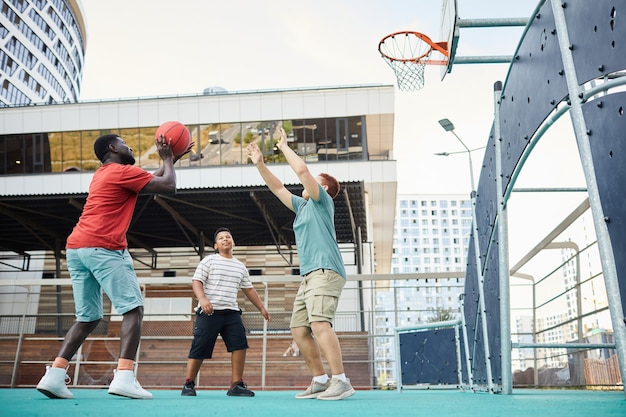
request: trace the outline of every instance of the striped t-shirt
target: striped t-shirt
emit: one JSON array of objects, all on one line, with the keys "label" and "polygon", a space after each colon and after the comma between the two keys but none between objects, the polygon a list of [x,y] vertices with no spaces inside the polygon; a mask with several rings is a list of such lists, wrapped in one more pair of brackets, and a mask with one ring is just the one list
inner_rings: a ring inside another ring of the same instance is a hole
[{"label": "striped t-shirt", "polygon": [[225,258],[218,254],[213,254],[204,258],[197,267],[192,279],[203,282],[204,293],[213,306],[214,310],[240,310],[237,301],[237,297],[239,288],[253,288],[247,269],[243,263],[235,258]]}]

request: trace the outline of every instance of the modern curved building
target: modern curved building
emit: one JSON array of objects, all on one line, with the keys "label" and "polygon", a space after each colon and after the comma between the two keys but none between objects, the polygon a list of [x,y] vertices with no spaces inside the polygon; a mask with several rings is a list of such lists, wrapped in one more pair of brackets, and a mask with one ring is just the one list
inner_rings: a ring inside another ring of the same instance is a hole
[{"label": "modern curved building", "polygon": [[2,0],[0,12],[0,106],[42,104],[69,102],[76,102],[79,98],[86,45],[86,25],[82,6],[79,0]]}]

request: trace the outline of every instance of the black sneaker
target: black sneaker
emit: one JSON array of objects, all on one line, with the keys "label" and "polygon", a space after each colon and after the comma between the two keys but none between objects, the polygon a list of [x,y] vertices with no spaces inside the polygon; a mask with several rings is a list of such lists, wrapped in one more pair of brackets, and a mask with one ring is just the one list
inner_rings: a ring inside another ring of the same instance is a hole
[{"label": "black sneaker", "polygon": [[193,381],[186,381],[182,389],[181,396],[196,396],[195,386],[195,382]]},{"label": "black sneaker", "polygon": [[255,396],[255,393],[247,388],[247,386],[244,381],[239,381],[239,382],[232,384],[230,388],[227,393],[228,396],[236,396],[251,397]]}]

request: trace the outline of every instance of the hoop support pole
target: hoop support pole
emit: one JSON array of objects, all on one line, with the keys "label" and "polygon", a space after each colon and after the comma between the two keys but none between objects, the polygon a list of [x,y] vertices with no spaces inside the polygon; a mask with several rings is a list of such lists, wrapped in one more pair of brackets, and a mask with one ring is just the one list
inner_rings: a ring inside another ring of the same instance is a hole
[{"label": "hoop support pole", "polygon": [[456,26],[460,28],[469,28],[492,27],[503,27],[522,26],[526,26],[530,20],[527,18],[494,18],[492,19],[458,19]]},{"label": "hoop support pole", "polygon": [[464,57],[458,57],[454,58],[454,64],[476,64],[499,63],[511,63],[513,59],[513,56],[466,56]]}]

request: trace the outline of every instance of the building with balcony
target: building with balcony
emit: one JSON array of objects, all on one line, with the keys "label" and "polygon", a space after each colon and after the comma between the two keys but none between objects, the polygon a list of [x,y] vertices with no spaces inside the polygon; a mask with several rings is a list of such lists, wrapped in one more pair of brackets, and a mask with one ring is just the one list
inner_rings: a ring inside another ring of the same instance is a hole
[{"label": "building with balcony", "polygon": [[[193,151],[177,163],[179,191],[175,197],[150,197],[129,231],[132,248],[141,248],[156,256],[157,248],[186,246],[201,251],[213,230],[223,224],[229,224],[240,246],[286,246],[293,252],[293,233],[290,229],[290,215],[275,207],[277,200],[270,195],[255,167],[248,163],[244,148],[251,141],[257,141],[265,152],[267,160],[284,183],[297,189],[297,178],[274,150],[277,127],[285,127],[292,147],[310,164],[312,172],[329,172],[340,180],[344,191],[336,198],[338,243],[359,246],[360,268],[373,272],[390,273],[396,182],[396,162],[392,160],[394,95],[392,86],[318,89],[124,100],[5,108],[0,113],[0,192],[6,205],[2,212],[2,248],[24,255],[33,250],[55,251],[62,247],[80,212],[92,174],[101,165],[93,153],[93,140],[105,133],[118,133],[133,148],[138,165],[148,170],[158,168],[159,160],[153,145],[156,128],[167,120],[179,120],[186,124],[196,145]],[[221,139],[217,143],[208,139],[211,132],[218,132]],[[172,221],[156,220],[166,213]]]},{"label": "building with balcony", "polygon": [[[273,318],[270,331],[288,334],[288,319],[300,269],[292,226],[293,216],[266,187],[256,168],[246,160],[245,145],[255,140],[263,150],[270,168],[294,194],[302,192],[297,176],[274,149],[278,128],[283,127],[288,133],[290,145],[307,163],[313,174],[327,172],[339,179],[341,190],[335,201],[337,239],[344,258],[347,274],[352,277],[362,274],[390,274],[396,194],[396,163],[393,159],[394,86],[359,86],[317,89],[264,91],[158,98],[4,107],[0,112],[0,243],[1,279],[10,279],[15,286],[2,286],[2,293],[14,295],[3,298],[1,316],[25,315],[32,317],[24,329],[30,334],[55,334],[61,338],[74,319],[70,285],[65,285],[52,295],[31,285],[28,280],[69,278],[64,262],[64,243],[81,213],[92,175],[100,165],[93,152],[93,140],[105,133],[118,133],[134,150],[136,164],[148,170],[158,169],[160,160],[154,149],[154,133],[159,125],[170,120],[182,121],[189,129],[196,147],[176,164],[178,192],[174,195],[140,195],[128,236],[129,247],[140,282],[163,279],[167,288],[146,291],[145,320],[153,323],[160,335],[175,317],[189,322],[193,298],[188,284],[198,262],[213,246],[212,238],[215,228],[229,226],[237,243],[236,256],[247,265],[256,283],[265,276],[292,277],[268,301]],[[365,334],[371,331],[370,322],[357,312],[371,309],[371,289],[365,289],[352,279],[342,297],[335,326],[338,331]],[[262,330],[264,322],[244,306],[250,315],[246,322],[252,335]],[[116,314],[112,309],[106,310],[107,334],[115,334]],[[6,317],[4,334],[16,333],[10,317]]]}]

